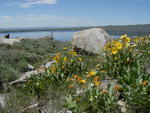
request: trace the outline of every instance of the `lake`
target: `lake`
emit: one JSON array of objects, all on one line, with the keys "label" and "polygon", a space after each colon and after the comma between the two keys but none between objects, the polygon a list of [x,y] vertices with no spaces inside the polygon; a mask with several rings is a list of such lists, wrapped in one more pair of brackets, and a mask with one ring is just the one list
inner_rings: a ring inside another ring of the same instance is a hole
[{"label": "lake", "polygon": [[[42,38],[46,36],[51,36],[51,31],[38,31],[36,32],[14,32],[10,33],[9,32],[11,38]],[[52,33],[55,40],[66,41],[71,41],[72,39],[73,32],[74,33],[77,31],[53,31]],[[1,33],[0,33],[0,37],[4,36],[5,35],[9,33]],[[120,36],[114,36],[112,37],[116,37],[116,38]]]}]

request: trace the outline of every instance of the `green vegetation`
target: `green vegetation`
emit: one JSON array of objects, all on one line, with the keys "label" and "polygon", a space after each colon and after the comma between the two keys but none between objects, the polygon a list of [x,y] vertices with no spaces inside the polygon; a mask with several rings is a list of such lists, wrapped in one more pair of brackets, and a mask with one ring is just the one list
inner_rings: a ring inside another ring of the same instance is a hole
[{"label": "green vegetation", "polygon": [[26,70],[28,64],[30,64],[37,68],[43,64],[49,61],[52,56],[58,52],[62,50],[63,47],[68,46],[69,46],[70,43],[68,42],[64,42],[56,41],[48,39],[23,39],[21,43],[16,43],[13,45],[7,45],[1,44],[0,47],[0,80],[1,86],[3,83],[7,83],[14,80],[20,76],[20,74],[24,73]]},{"label": "green vegetation", "polygon": [[[132,39],[127,36],[128,35],[124,35],[119,38],[107,43],[104,49],[104,53],[100,55],[93,55],[79,54],[77,53],[69,47],[69,43],[59,43],[56,41],[59,45],[55,46],[60,48],[52,52],[52,56],[48,59],[56,61],[51,67],[47,68],[45,73],[39,75],[35,75],[28,79],[24,84],[16,85],[14,89],[12,86],[9,90],[10,93],[7,99],[7,102],[9,106],[2,110],[5,113],[13,113],[20,112],[22,108],[25,108],[33,103],[35,99],[39,104],[38,108],[41,110],[46,110],[53,113],[56,113],[64,108],[73,111],[73,113],[118,113],[122,111],[121,107],[118,103],[118,100],[124,101],[125,105],[124,107],[127,113],[150,113],[149,105],[150,107],[150,73],[146,70],[145,66],[150,63],[150,37],[139,37]],[[48,52],[37,54],[35,49],[28,49],[25,51],[33,53],[41,57],[37,61],[35,56],[29,63],[38,66],[46,60],[42,58],[48,58],[49,52],[52,50],[53,46],[49,46],[45,44],[53,42],[44,41],[46,42],[42,46],[42,47],[34,45],[34,48],[39,47],[44,51],[48,48]],[[27,111],[23,113],[32,113],[30,112],[38,113],[38,109],[33,109],[33,111]],[[28,40],[27,46],[33,46],[33,43]],[[104,81],[108,83],[108,86],[102,87]],[[42,44],[42,41],[38,42]],[[53,55],[57,52],[57,54]]]}]

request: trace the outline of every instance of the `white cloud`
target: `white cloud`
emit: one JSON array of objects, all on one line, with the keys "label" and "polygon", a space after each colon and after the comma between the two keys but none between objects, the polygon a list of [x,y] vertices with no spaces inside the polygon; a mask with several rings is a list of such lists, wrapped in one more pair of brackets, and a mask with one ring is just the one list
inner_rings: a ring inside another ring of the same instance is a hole
[{"label": "white cloud", "polygon": [[35,21],[48,20],[57,19],[58,17],[51,15],[43,15],[45,14],[41,15],[37,15],[31,14],[29,15],[19,15],[15,17],[17,20],[22,20],[31,21]]},{"label": "white cloud", "polygon": [[60,17],[52,15],[48,15],[44,14],[40,15],[30,14],[26,14],[28,15],[24,15],[8,16],[1,16],[0,19],[0,23],[1,27],[5,28],[9,28],[24,27],[37,27],[42,26],[40,27],[49,26],[73,26],[88,25],[92,25],[94,24],[93,21],[82,19],[66,17]]},{"label": "white cloud", "polygon": [[19,2],[12,2],[5,4],[5,6],[16,6],[20,4]]},{"label": "white cloud", "polygon": [[25,8],[28,7],[32,7],[33,5],[40,4],[47,4],[51,5],[52,4],[56,4],[58,0],[28,0],[24,3],[20,4],[20,6]]},{"label": "white cloud", "polygon": [[8,21],[12,21],[14,19],[10,16],[1,16],[0,19],[0,21],[6,21],[4,22]]}]

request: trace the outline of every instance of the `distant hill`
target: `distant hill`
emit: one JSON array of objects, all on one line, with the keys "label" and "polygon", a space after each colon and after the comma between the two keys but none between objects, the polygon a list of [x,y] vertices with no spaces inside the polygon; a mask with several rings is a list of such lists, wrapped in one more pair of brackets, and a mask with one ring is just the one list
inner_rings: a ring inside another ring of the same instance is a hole
[{"label": "distant hill", "polygon": [[107,31],[110,35],[118,35],[127,34],[131,36],[137,36],[146,35],[150,35],[150,24],[142,24],[144,25],[140,24],[142,25],[124,25],[108,26],[96,26],[80,27],[65,27],[61,28],[61,27],[52,28],[46,27],[48,28],[18,28],[4,29],[0,28],[0,33],[18,32],[31,32],[36,31],[34,32],[39,31],[78,31],[82,30],[96,27],[98,28],[102,28]]}]

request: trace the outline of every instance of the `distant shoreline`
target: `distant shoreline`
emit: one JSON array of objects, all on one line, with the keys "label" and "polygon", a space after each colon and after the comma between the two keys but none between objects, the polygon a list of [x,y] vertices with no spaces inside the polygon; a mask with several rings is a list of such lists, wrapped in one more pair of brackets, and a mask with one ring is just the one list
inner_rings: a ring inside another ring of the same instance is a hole
[{"label": "distant shoreline", "polygon": [[72,27],[56,28],[21,28],[5,29],[0,29],[0,33],[8,33],[23,32],[32,32],[47,31],[79,31],[91,28],[102,28],[107,31],[110,35],[119,35],[128,34],[130,36],[135,36],[150,35],[150,24],[146,24],[142,25],[128,25],[122,26],[124,25],[120,26],[96,26],[80,27]]}]

